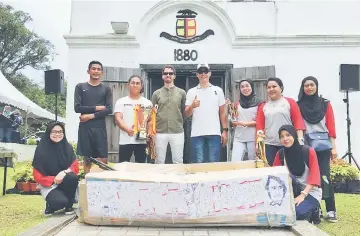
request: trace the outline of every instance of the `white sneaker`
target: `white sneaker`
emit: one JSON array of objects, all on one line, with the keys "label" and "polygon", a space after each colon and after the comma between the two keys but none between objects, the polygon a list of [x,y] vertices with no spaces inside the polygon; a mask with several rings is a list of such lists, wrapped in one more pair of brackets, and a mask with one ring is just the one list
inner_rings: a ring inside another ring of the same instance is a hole
[{"label": "white sneaker", "polygon": [[326,216],[325,219],[326,220],[330,222],[334,223],[338,222],[337,215],[335,211],[329,211]]}]

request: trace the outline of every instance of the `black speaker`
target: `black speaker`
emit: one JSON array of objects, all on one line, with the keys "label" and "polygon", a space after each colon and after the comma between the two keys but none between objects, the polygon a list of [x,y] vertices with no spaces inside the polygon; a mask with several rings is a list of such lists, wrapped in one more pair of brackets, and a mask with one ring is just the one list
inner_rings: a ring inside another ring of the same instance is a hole
[{"label": "black speaker", "polygon": [[45,94],[64,94],[64,72],[59,69],[53,69],[55,70],[51,70],[45,71]]},{"label": "black speaker", "polygon": [[340,79],[339,77],[340,85],[340,91],[350,91],[348,92],[356,91],[360,91],[360,65],[358,64],[341,64],[340,67],[340,73],[339,71]]}]

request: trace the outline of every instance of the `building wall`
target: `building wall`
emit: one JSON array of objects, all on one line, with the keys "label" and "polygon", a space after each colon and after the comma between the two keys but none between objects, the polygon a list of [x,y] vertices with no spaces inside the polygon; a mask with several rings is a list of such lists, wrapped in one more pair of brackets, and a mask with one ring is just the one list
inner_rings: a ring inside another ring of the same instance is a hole
[{"label": "building wall", "polygon": [[[343,63],[348,64],[359,64],[359,1],[282,1],[264,2],[192,1],[156,1],[107,1],[91,2],[78,0],[72,2],[71,33],[65,37],[69,46],[69,65],[67,111],[68,139],[77,141],[78,114],[73,111],[73,97],[75,84],[88,80],[86,72],[88,63],[92,60],[99,60],[106,66],[138,68],[140,64],[196,64],[202,62],[213,64],[233,64],[234,68],[241,67],[275,65],[276,75],[284,81],[285,88],[284,95],[297,99],[301,81],[305,76],[312,75],[319,79],[320,86],[319,90],[323,97],[330,99],[335,111],[338,149],[340,156],[347,150],[346,124],[346,107],[342,100],[345,94],[339,92],[339,65]],[[197,35],[211,28],[216,33],[202,41],[191,44],[180,44],[158,37],[162,31],[175,35],[176,11],[188,8],[197,12]],[[360,104],[359,93],[351,93],[350,98],[351,108],[352,130],[360,130],[359,108]],[[174,49],[197,50],[199,58],[195,61],[174,62]],[[129,33],[135,38],[119,35],[114,35],[110,21],[129,22]],[[359,132],[353,131],[353,152],[359,159],[359,150],[355,145],[360,143]]]}]

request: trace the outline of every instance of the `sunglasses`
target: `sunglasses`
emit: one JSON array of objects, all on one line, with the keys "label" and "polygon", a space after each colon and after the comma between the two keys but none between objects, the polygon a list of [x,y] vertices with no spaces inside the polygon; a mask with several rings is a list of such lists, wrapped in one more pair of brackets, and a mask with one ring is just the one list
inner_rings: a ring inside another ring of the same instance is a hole
[{"label": "sunglasses", "polygon": [[163,75],[174,75],[174,72],[163,72]]},{"label": "sunglasses", "polygon": [[198,75],[199,74],[204,74],[202,73],[207,74],[209,73],[209,70],[207,69],[201,69],[197,70]]}]

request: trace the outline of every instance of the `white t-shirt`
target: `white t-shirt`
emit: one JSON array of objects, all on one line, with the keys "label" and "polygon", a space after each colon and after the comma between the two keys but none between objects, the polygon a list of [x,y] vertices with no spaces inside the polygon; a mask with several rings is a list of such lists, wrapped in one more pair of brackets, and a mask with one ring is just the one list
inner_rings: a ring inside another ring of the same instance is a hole
[{"label": "white t-shirt", "polygon": [[[152,105],[151,101],[143,97],[141,97],[137,100],[133,100],[128,96],[118,99],[115,105],[114,113],[121,112],[123,115],[123,119],[126,125],[130,128],[132,128],[134,124],[134,107],[137,105],[152,106]],[[144,140],[136,140],[136,134],[131,137],[125,132],[122,130],[120,130],[119,143],[120,145],[133,144],[144,144],[147,142]]]},{"label": "white t-shirt", "polygon": [[225,99],[223,91],[220,87],[211,85],[207,88],[202,88],[198,85],[197,87],[192,88],[187,92],[186,99],[186,106],[192,104],[197,94],[197,99],[200,100],[200,106],[193,109],[192,122],[191,137],[210,135],[221,135],[221,131],[219,113],[219,107],[225,104]]}]

